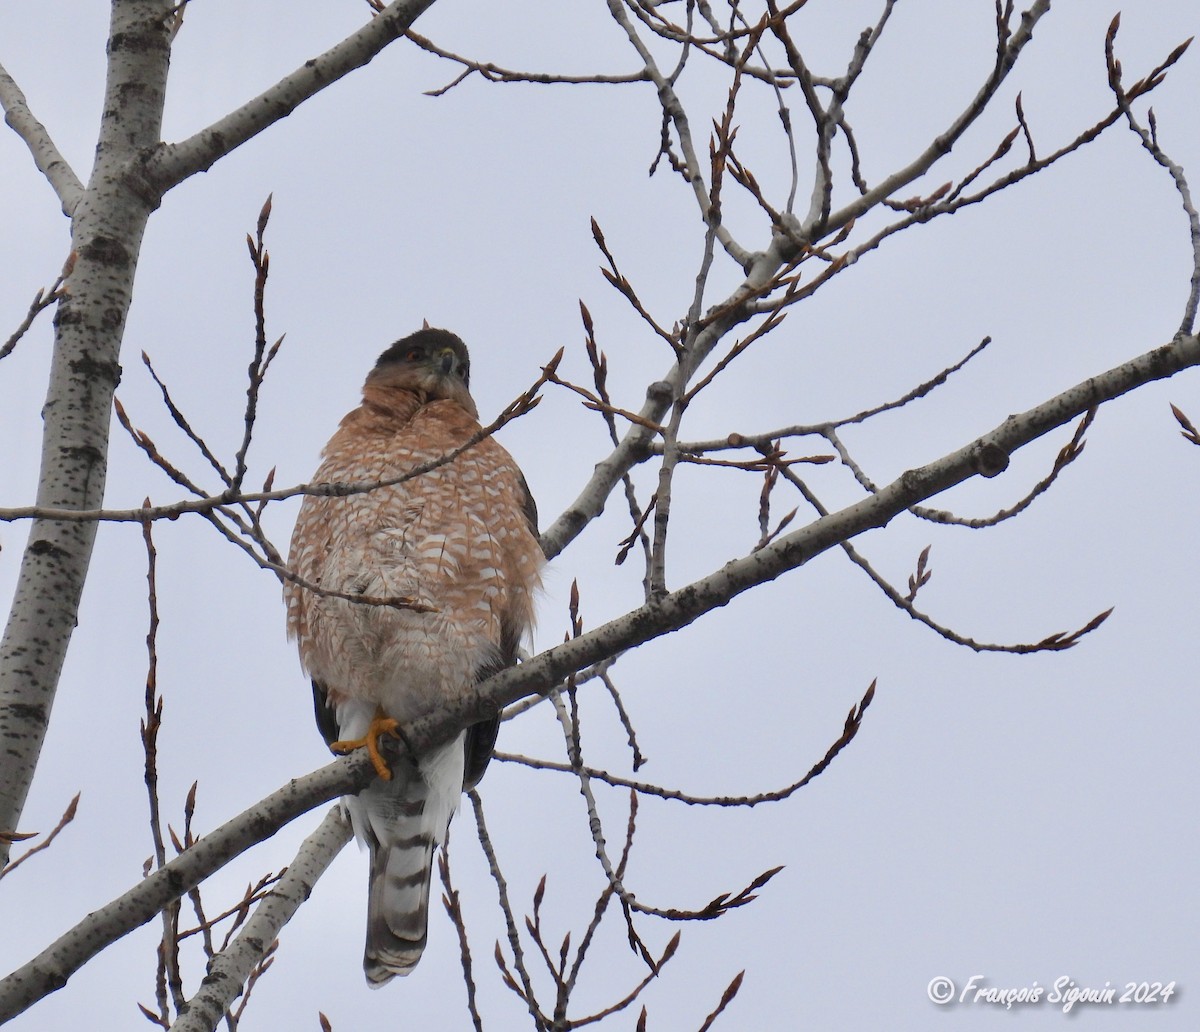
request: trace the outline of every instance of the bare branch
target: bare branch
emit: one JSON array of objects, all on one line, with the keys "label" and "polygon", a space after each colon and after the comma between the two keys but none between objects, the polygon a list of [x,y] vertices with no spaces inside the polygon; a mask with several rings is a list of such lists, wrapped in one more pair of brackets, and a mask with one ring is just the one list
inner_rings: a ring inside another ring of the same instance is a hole
[{"label": "bare branch", "polygon": [[745,973],[744,970],[737,974],[725,990],[714,1011],[710,1013],[697,1032],[708,1032],[716,1020],[736,995],[740,988]]},{"label": "bare branch", "polygon": [[[1072,647],[1087,634],[1097,629],[1112,613],[1112,608],[1103,612],[1075,631],[1053,633],[1037,641],[1002,644],[978,641],[934,620],[914,605],[912,599],[915,594],[911,579],[909,596],[904,596],[874,569],[872,565],[849,542],[843,542],[842,547],[849,558],[865,572],[894,604],[915,620],[925,625],[947,641],[967,647],[977,652],[996,652],[1016,654],[1027,654],[1049,651],[1062,651]],[[919,566],[918,573],[923,572]]]},{"label": "bare branch", "polygon": [[1171,159],[1159,145],[1156,124],[1152,108],[1149,113],[1149,129],[1142,127],[1132,111],[1131,100],[1152,89],[1162,81],[1167,70],[1181,58],[1192,42],[1192,37],[1178,45],[1157,67],[1127,90],[1122,84],[1120,62],[1114,57],[1114,44],[1120,21],[1119,13],[1112,21],[1106,39],[1105,51],[1109,72],[1109,84],[1129,127],[1138,137],[1146,151],[1170,174],[1181,199],[1182,206],[1187,216],[1193,257],[1193,267],[1189,289],[1179,330],[1180,335],[1194,332],[1200,297],[1200,216],[1193,201],[1188,181],[1182,166]]},{"label": "bare branch", "polygon": [[[144,757],[144,779],[147,790],[150,827],[156,867],[161,869],[166,863],[166,851],[163,837],[158,788],[157,741],[162,722],[163,700],[157,689],[157,639],[159,624],[157,589],[157,552],[153,541],[151,521],[142,524],[143,539],[147,555],[147,579],[148,627],[146,638],[147,650],[147,672],[145,688],[145,713],[140,726]],[[157,1018],[163,1028],[169,1025],[168,988],[178,1011],[184,999],[179,962],[179,902],[175,900],[162,910],[162,934],[159,942],[156,986]]]},{"label": "bare branch", "polygon": [[525,663],[502,672],[473,687],[439,713],[416,718],[408,728],[409,739],[418,745],[444,740],[456,728],[465,726],[528,694],[545,692],[573,673],[613,653],[686,626],[705,613],[723,605],[750,588],[773,579],[869,529],[886,525],[898,514],[974,476],[995,476],[1006,467],[1009,454],[1088,410],[1143,385],[1200,364],[1200,338],[1179,338],[1089,379],[1023,413],[1009,417],[996,428],[938,460],[910,470],[869,497],[816,520],[744,558],[733,560],[716,572],[551,649]]},{"label": "bare branch", "polygon": [[425,92],[427,96],[440,97],[476,73],[490,83],[573,84],[604,84],[608,85],[625,84],[648,81],[649,77],[645,70],[623,75],[600,74],[568,75],[518,71],[502,68],[490,62],[481,62],[446,50],[427,38],[409,29],[404,35],[421,49],[440,58],[463,66],[464,71],[446,86]]},{"label": "bare branch", "polygon": [[672,348],[678,357],[680,345],[678,335],[667,330],[660,325],[643,305],[629,280],[620,272],[615,258],[608,247],[603,232],[594,216],[591,220],[591,230],[594,241],[604,256],[609,267],[601,269],[601,273],[610,284],[628,300],[630,304],[647,325]]},{"label": "bare branch", "polygon": [[459,940],[461,961],[467,997],[467,1005],[473,1028],[478,1032],[483,1032],[482,1019],[478,1011],[476,1001],[476,987],[473,974],[473,964],[465,920],[462,912],[459,894],[452,884],[449,851],[449,831],[438,856],[438,871],[444,890],[442,898],[443,904],[455,928]]},{"label": "bare branch", "polygon": [[258,396],[267,370],[283,341],[281,336],[268,352],[266,338],[265,293],[269,272],[269,255],[264,246],[264,235],[272,207],[272,197],[270,194],[263,205],[258,218],[255,238],[247,237],[251,259],[255,268],[254,299],[255,325],[256,329],[254,353],[248,368],[248,381],[244,419],[244,434],[235,459],[235,470],[230,486],[239,490],[246,474],[246,459],[252,439],[257,413]]},{"label": "bare branch", "polygon": [[837,427],[863,422],[881,413],[903,407],[913,401],[926,396],[936,388],[944,384],[951,375],[961,370],[968,363],[992,343],[992,337],[986,336],[959,361],[945,368],[933,377],[914,388],[901,397],[864,410],[854,415],[834,421],[831,425]]},{"label": "bare branch", "polygon": [[[210,933],[221,923],[233,917],[231,929],[226,934],[221,947],[222,951],[228,946],[238,928],[242,926],[249,914],[249,907],[257,903],[268,895],[271,889],[285,873],[285,869],[277,874],[265,874],[255,883],[248,884],[241,899],[235,904],[212,917],[202,917],[198,925],[181,931],[179,937],[181,941],[190,937]],[[205,949],[206,956],[211,959],[218,951],[206,944]]]},{"label": "bare branch", "polygon": [[0,104],[4,109],[6,122],[26,144],[36,165],[57,195],[64,214],[70,217],[83,194],[84,186],[55,145],[44,125],[35,118],[23,93],[7,71],[0,65]]},{"label": "bare branch", "polygon": [[0,980],[0,1022],[11,1019],[46,995],[63,987],[77,969],[113,942],[156,917],[163,908],[249,848],[304,813],[337,796],[356,793],[376,775],[365,749],[343,757],[312,773],[296,779],[199,840],[179,856],[151,874],[120,897],[92,913],[27,964]]},{"label": "bare branch", "polygon": [[255,968],[267,957],[282,928],[309,897],[317,881],[353,835],[339,805],[333,806],[315,831],[305,839],[291,863],[267,896],[262,899],[236,939],[213,959],[203,984],[171,1027],[174,1032],[211,1032],[249,980]]},{"label": "bare branch", "polygon": [[[144,350],[141,355],[142,361],[152,379],[159,389],[162,400],[175,424],[196,447],[221,479],[228,487],[232,487],[232,478],[224,466],[211,450],[201,435],[194,430],[184,414],[176,404],[167,385],[158,374],[149,355]],[[134,443],[145,450],[142,438],[149,442],[148,437],[135,430],[125,416],[124,409],[118,399],[114,399],[114,407],[123,426],[133,439]],[[163,469],[179,483],[179,475],[174,473],[173,469]],[[162,468],[155,455],[148,452],[148,456]],[[192,488],[195,493],[204,494],[197,488]]]},{"label": "bare branch", "polygon": [[4,344],[0,346],[0,359],[7,357],[30,328],[38,315],[45,309],[61,300],[64,295],[63,284],[73,269],[75,260],[74,251],[68,257],[63,270],[48,291],[38,290],[22,322]]},{"label": "bare branch", "polygon": [[866,711],[874,697],[876,682],[872,681],[860,702],[849,711],[841,736],[830,746],[823,757],[799,780],[783,788],[753,795],[733,796],[699,796],[643,782],[634,781],[590,766],[576,767],[571,764],[538,759],[502,752],[495,753],[495,759],[531,767],[578,775],[578,770],[582,769],[590,779],[602,782],[611,786],[627,788],[637,793],[698,806],[743,807],[749,808],[786,799],[804,787],[826,770],[837,754],[849,744],[857,734]]},{"label": "bare branch", "polygon": [[478,837],[487,858],[491,875],[497,886],[498,901],[506,923],[507,935],[515,966],[522,983],[519,987],[508,970],[498,941],[495,947],[495,958],[507,986],[526,1004],[539,1032],[546,1032],[548,1023],[538,1006],[530,977],[525,963],[524,954],[514,915],[508,896],[507,884],[500,867],[484,818],[482,799],[476,788],[467,793],[473,807]]},{"label": "bare branch", "polygon": [[[76,793],[68,805],[56,826],[51,830],[41,842],[33,846],[20,856],[0,869],[0,879],[10,874],[18,867],[32,856],[49,848],[62,830],[75,818],[81,793]],[[23,841],[36,836],[28,833],[5,833],[2,837],[8,842]]]},{"label": "bare branch", "polygon": [[677,932],[668,942],[658,958],[650,958],[647,965],[648,970],[642,979],[621,999],[597,1012],[582,1018],[573,1019],[571,1027],[576,1028],[595,1023],[623,1010],[635,1002],[645,988],[658,977],[663,967],[677,952],[681,934]]},{"label": "bare branch", "polygon": [[322,54],[311,59],[263,93],[189,138],[174,144],[163,144],[140,171],[148,187],[161,195],[191,176],[207,170],[217,161],[259,133],[289,115],[301,104],[347,74],[366,64],[388,45],[403,35],[435,0],[395,0],[358,30]]}]

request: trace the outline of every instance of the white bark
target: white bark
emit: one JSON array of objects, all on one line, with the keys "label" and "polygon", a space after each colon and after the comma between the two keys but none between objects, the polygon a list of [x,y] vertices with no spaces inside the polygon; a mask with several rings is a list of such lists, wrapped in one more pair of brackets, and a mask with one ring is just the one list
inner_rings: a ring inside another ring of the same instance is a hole
[{"label": "white bark", "polygon": [[211,1032],[218,1024],[282,928],[308,898],[316,882],[353,835],[340,805],[333,808],[314,832],[307,837],[283,876],[259,904],[236,939],[212,961],[200,988],[188,1003],[187,1009],[171,1026],[172,1032]]},{"label": "white bark", "polygon": [[205,129],[178,143],[163,145],[147,163],[144,172],[147,182],[161,194],[190,176],[208,169],[218,160],[273,124],[291,114],[299,105],[349,73],[366,64],[388,45],[400,37],[435,0],[395,0],[357,31],[324,53],[314,58],[261,94]]},{"label": "white bark", "polygon": [[[363,749],[290,783],[203,838],[173,860],[152,873],[120,897],[91,914],[22,967],[0,981],[0,1024],[21,1013],[46,995],[63,987],[73,973],[113,942],[156,917],[159,912],[236,857],[305,812],[335,797],[360,790],[375,775],[368,756]],[[332,848],[333,838],[323,838],[324,844]]]},{"label": "white bark", "polygon": [[26,143],[37,167],[55,191],[60,201],[64,214],[70,216],[85,190],[76,174],[58,150],[45,126],[33,114],[22,91],[4,68],[0,65],[0,102],[5,112],[5,121]]},{"label": "white bark", "polygon": [[[87,188],[72,209],[72,246],[77,258],[56,317],[56,341],[45,408],[38,504],[66,508],[99,507],[104,492],[111,399],[120,374],[118,357],[143,231],[153,205],[131,190],[125,175],[131,161],[159,141],[169,53],[164,17],[171,5],[165,0],[117,0],[112,10],[108,75],[95,164]],[[45,734],[64,656],[75,624],[96,531],[95,524],[38,520],[32,525],[9,618],[0,647],[0,737],[6,744],[0,756],[0,831],[17,827]],[[0,863],[7,859],[8,844],[0,838]]]},{"label": "white bark", "polygon": [[[355,33],[222,120],[178,145],[161,144],[161,123],[170,50],[169,0],[113,0],[106,91],[95,165],[83,192],[42,125],[32,116],[16,83],[0,68],[0,102],[72,217],[72,246],[77,258],[58,312],[54,357],[45,409],[38,507],[83,510],[99,509],[103,498],[112,396],[120,376],[120,348],[144,226],[166,190],[213,163],[340,77],[363,65],[402,34],[435,0],[397,0]],[[33,522],[0,652],[0,741],[0,831],[16,831],[40,752],[91,556],[96,523],[37,520]],[[0,865],[7,860],[9,844],[0,837]]]}]

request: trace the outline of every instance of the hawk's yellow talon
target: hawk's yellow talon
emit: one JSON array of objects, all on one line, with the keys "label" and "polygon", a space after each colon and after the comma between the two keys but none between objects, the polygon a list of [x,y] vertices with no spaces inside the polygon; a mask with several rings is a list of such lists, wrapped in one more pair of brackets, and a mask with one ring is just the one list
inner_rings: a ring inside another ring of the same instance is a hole
[{"label": "hawk's yellow talon", "polygon": [[347,753],[359,748],[366,748],[372,764],[379,778],[386,781],[391,780],[392,773],[379,748],[378,740],[381,735],[388,734],[398,737],[399,724],[395,719],[385,716],[380,709],[372,720],[364,736],[360,739],[335,741],[330,746],[331,751],[342,754]]}]

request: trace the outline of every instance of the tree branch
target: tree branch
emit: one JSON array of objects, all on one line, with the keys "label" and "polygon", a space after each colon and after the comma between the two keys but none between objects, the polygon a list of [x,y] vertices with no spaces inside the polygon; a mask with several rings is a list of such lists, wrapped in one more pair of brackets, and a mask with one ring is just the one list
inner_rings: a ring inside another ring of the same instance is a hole
[{"label": "tree branch", "polygon": [[[659,425],[679,388],[732,327],[756,313],[752,305],[785,267],[806,254],[814,227],[802,225],[796,218],[784,215],[783,226],[775,231],[768,249],[746,258],[746,278],[728,299],[710,310],[709,320],[692,343],[686,366],[677,362],[662,380],[649,386],[646,403],[637,415],[651,424]],[[944,157],[996,94],[1022,49],[1030,40],[1035,23],[1049,10],[1049,0],[1038,0],[1023,14],[1020,28],[1010,37],[991,74],[966,109],[917,158],[853,202],[832,213],[821,228],[822,233],[837,232],[928,171],[940,158]],[[598,464],[579,496],[541,536],[548,559],[554,557],[604,509],[608,496],[627,471],[647,457],[652,435],[643,425],[633,425],[614,451]],[[701,183],[692,187],[700,192],[702,210],[707,211],[708,200]],[[632,33],[623,12],[614,12],[614,17]],[[616,8],[617,0],[609,0],[610,9]],[[637,44],[635,33],[630,39]]]},{"label": "tree branch", "polygon": [[1050,10],[1050,0],[1037,0],[1021,17],[1021,26],[1008,39],[1006,45],[998,55],[992,72],[964,111],[910,163],[882,180],[877,186],[831,215],[821,226],[823,233],[836,232],[923,175],[947,154],[988,105],[999,89],[1025,46],[1031,39],[1035,24]]},{"label": "tree branch", "polygon": [[171,1027],[172,1032],[212,1032],[281,930],[310,895],[317,881],[353,835],[339,805],[331,809],[314,832],[307,837],[283,875],[257,907],[236,939],[213,959],[200,988]]},{"label": "tree branch", "polygon": [[[72,250],[77,257],[65,284],[56,320],[56,336],[45,403],[37,504],[46,508],[91,509],[100,506],[105,484],[112,396],[119,374],[118,357],[143,233],[153,203],[129,188],[124,176],[129,158],[154,146],[159,141],[170,44],[163,20],[170,5],[163,0],[121,0],[112,4],[108,53],[108,72],[92,183],[72,210]],[[97,524],[36,520],[31,527],[0,649],[0,737],[7,743],[0,757],[0,830],[17,825],[42,747],[66,650],[77,622],[79,601],[90,563]],[[8,856],[7,844],[0,840],[0,863]]]},{"label": "tree branch", "polygon": [[405,728],[408,740],[418,749],[446,740],[459,729],[531,693],[545,693],[575,672],[616,652],[680,629],[711,610],[724,606],[746,590],[774,579],[867,530],[882,527],[905,510],[975,476],[995,477],[1007,467],[1010,454],[1089,410],[1146,384],[1200,364],[1200,338],[1194,335],[1177,339],[1087,380],[1021,414],[1010,416],[997,427],[938,460],[908,471],[876,493],[793,532],[703,578],[549,650],[478,685],[438,711],[418,718]]},{"label": "tree branch", "polygon": [[[77,970],[113,942],[153,919],[161,910],[242,853],[304,813],[337,796],[357,793],[376,775],[364,749],[292,781],[209,834],[115,900],[93,912],[36,957],[0,981],[0,1024],[21,1013],[46,995],[62,988]],[[321,839],[326,847],[332,847],[333,837]]]},{"label": "tree branch", "polygon": [[33,114],[22,91],[6,70],[0,65],[0,104],[5,112],[5,121],[27,145],[37,168],[41,172],[57,195],[64,214],[70,217],[83,195],[84,186],[56,146],[45,127]]},{"label": "tree branch", "polygon": [[174,144],[163,144],[145,163],[141,173],[159,196],[191,176],[204,171],[251,138],[288,116],[301,104],[344,76],[368,63],[387,46],[403,35],[434,0],[395,0],[358,30],[322,54],[311,59],[263,93],[189,138]]}]

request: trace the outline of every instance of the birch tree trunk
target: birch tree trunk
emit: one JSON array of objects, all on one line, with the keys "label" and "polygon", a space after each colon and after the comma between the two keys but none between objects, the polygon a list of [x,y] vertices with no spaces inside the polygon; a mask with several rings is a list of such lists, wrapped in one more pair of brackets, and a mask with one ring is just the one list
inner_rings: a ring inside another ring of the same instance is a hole
[{"label": "birch tree trunk", "polygon": [[[94,167],[85,188],[30,111],[14,81],[0,67],[0,86],[8,123],[22,137],[72,222],[70,269],[57,315],[53,362],[46,402],[37,506],[44,509],[96,510],[103,500],[112,396],[120,377],[119,355],[144,228],[167,190],[213,164],[332,83],[365,64],[401,35],[435,0],[395,0],[355,32],[219,121],[178,144],[165,144],[160,137],[171,45],[179,14],[169,0],[112,0],[106,88]],[[0,867],[8,860],[9,842],[3,833],[16,831],[41,750],[65,654],[76,621],[97,527],[95,520],[58,521],[38,519],[32,525],[0,651],[0,839]]]},{"label": "birch tree trunk", "polygon": [[[165,0],[116,0],[112,7],[107,81],[94,167],[87,188],[76,191],[73,184],[55,185],[70,216],[73,263],[57,313],[54,353],[45,406],[38,505],[85,510],[100,506],[104,494],[112,397],[120,376],[119,354],[144,228],[159,199],[140,188],[137,164],[159,141],[169,59],[168,13],[173,5]],[[90,521],[61,522],[38,520],[32,524],[9,619],[0,648],[0,791],[0,831],[17,829],[47,728],[63,661],[75,624],[98,525]],[[0,837],[0,866],[8,859],[9,842]]]}]

